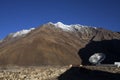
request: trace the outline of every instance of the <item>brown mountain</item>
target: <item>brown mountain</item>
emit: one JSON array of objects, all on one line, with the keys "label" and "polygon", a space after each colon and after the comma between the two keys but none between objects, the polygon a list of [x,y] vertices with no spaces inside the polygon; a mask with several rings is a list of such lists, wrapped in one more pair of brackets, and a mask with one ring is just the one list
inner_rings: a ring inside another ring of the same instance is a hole
[{"label": "brown mountain", "polygon": [[[15,33],[8,35],[0,44],[0,65],[15,65],[30,66],[37,65],[35,66],[42,65],[64,65],[75,64],[75,65],[83,63],[88,63],[88,58],[93,54],[97,52],[102,52],[106,54],[106,56],[108,56],[105,61],[105,62],[114,61],[118,61],[120,56],[120,40],[120,35],[118,32],[114,32],[100,28],[97,28],[79,25],[65,25],[59,22],[55,24],[51,23],[49,23],[45,24],[35,29],[29,31],[25,30]],[[115,50],[110,50],[113,49]],[[115,53],[113,52],[116,51]],[[115,54],[115,58],[114,56]]]}]

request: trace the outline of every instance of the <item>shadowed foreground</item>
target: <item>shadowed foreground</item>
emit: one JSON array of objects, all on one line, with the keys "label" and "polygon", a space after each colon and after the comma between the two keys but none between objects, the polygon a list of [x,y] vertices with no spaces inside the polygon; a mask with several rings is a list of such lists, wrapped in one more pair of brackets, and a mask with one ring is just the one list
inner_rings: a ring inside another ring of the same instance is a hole
[{"label": "shadowed foreground", "polygon": [[106,57],[104,61],[103,60],[102,64],[113,64],[115,62],[119,62],[120,60],[120,40],[116,39],[111,39],[113,40],[109,40],[95,41],[91,41],[83,48],[79,50],[78,54],[81,59],[82,59],[82,63],[83,65],[87,65],[90,64],[89,60],[90,56],[94,54],[95,53],[104,53]]},{"label": "shadowed foreground", "polygon": [[58,80],[120,80],[120,74],[118,73],[111,73],[97,70],[91,70],[84,68],[77,67],[73,67],[71,68],[64,73],[58,77]]}]

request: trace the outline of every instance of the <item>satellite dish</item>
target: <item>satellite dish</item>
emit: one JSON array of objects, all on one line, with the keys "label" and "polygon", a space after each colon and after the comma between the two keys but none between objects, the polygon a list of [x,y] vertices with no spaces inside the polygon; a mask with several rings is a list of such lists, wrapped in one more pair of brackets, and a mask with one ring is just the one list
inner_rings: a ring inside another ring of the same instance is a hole
[{"label": "satellite dish", "polygon": [[90,63],[95,64],[100,64],[105,58],[105,54],[101,53],[97,53],[93,54],[91,57],[90,55],[89,61]]}]

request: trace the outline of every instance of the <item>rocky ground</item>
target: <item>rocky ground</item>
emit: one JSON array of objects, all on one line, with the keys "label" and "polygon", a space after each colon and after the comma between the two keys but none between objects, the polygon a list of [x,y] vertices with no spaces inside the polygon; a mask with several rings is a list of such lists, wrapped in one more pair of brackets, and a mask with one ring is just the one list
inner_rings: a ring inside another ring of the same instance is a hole
[{"label": "rocky ground", "polygon": [[107,72],[114,73],[120,73],[120,67],[110,66],[85,66],[83,67],[91,70],[98,70]]},{"label": "rocky ground", "polygon": [[[62,78],[57,78],[61,76],[60,75],[66,72],[67,72],[68,75],[69,70],[73,67],[69,66],[48,66],[32,67],[17,67],[13,66],[15,67],[9,66],[11,67],[1,67],[0,70],[0,80],[67,80]],[[81,66],[83,67],[77,66],[77,68],[84,68],[90,70],[97,70],[104,71],[112,73],[120,73],[120,68],[114,67],[110,67],[94,66]],[[75,73],[77,71],[73,71],[74,74]],[[82,73],[84,71],[81,71],[81,75]],[[70,79],[68,80],[72,80],[74,79]],[[71,74],[70,76],[72,77]],[[74,68],[73,70],[75,70]],[[85,80],[87,80],[86,78]]]},{"label": "rocky ground", "polygon": [[0,71],[0,80],[54,80],[61,74],[65,72],[68,68],[69,67],[63,66],[65,67],[55,66],[54,67],[48,66],[43,66],[39,67],[11,67],[7,68],[9,67],[3,68],[1,68]]}]

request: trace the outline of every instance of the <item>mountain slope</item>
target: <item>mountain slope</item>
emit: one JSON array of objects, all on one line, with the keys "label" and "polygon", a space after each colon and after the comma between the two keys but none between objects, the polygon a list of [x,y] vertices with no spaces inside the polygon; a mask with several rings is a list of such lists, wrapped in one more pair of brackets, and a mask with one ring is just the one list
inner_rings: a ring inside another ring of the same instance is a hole
[{"label": "mountain slope", "polygon": [[35,29],[24,35],[17,37],[18,36],[14,37],[8,36],[10,38],[5,38],[1,44],[0,45],[0,65],[20,65],[24,66],[41,65],[62,65],[77,64],[81,64],[83,60],[82,59],[78,54],[79,50],[83,48],[89,43],[92,41],[113,40],[111,39],[120,39],[120,34],[115,32],[113,32],[106,30],[98,28],[94,28],[80,25],[66,25],[60,22],[54,24],[52,23],[45,24]]}]

